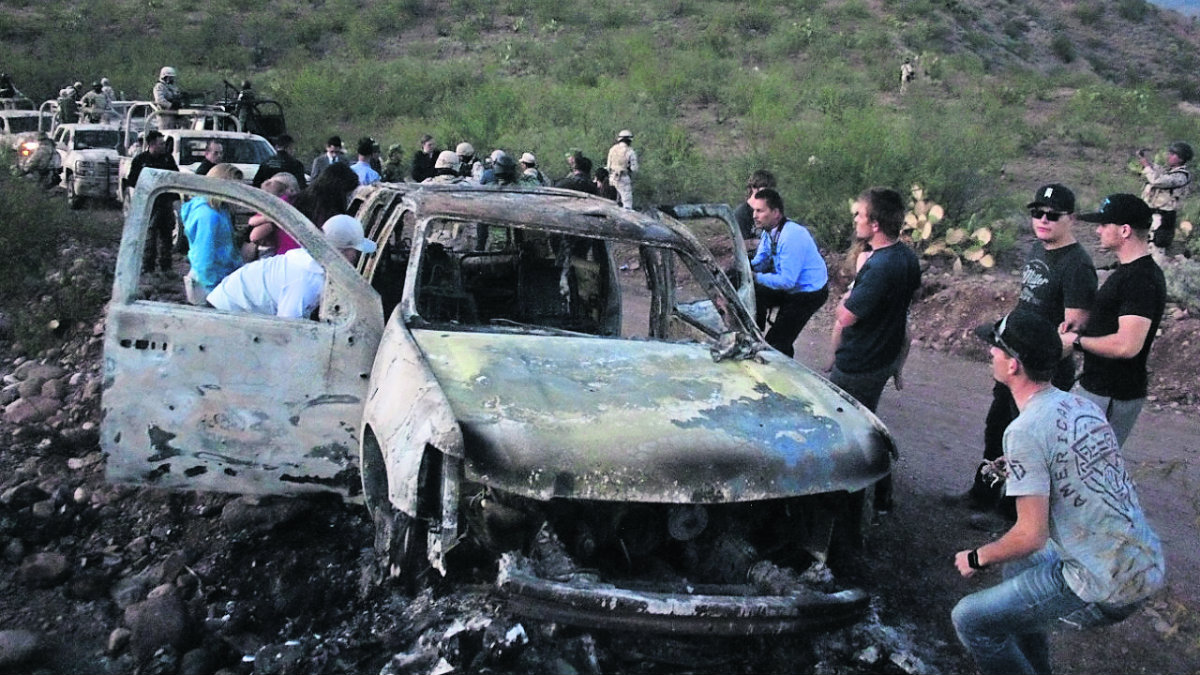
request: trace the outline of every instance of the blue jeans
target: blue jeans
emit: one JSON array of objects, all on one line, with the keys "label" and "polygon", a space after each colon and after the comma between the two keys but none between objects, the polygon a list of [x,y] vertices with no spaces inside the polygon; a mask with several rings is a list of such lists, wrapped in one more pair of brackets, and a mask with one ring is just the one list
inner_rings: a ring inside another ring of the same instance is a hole
[{"label": "blue jeans", "polygon": [[1026,558],[1006,564],[1003,569],[1004,581],[995,586],[966,596],[953,609],[951,618],[960,640],[974,659],[981,673],[1051,673],[1047,631],[1057,620],[1088,612],[1091,604],[1080,599],[1067,585],[1062,574],[1063,562],[1047,548]]}]

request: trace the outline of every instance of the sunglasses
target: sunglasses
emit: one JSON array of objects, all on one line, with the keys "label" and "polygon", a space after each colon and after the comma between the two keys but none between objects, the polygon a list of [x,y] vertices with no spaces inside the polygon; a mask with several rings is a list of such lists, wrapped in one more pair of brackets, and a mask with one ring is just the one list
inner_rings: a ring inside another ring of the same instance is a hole
[{"label": "sunglasses", "polygon": [[998,323],[993,332],[993,335],[998,347],[999,347],[1011,357],[1017,358],[1017,351],[1011,348],[1003,339],[1003,333],[1005,332],[1008,316],[1006,314]]},{"label": "sunglasses", "polygon": [[1044,218],[1050,222],[1056,222],[1065,215],[1068,214],[1038,209],[1030,209],[1030,215],[1033,220],[1039,220]]}]

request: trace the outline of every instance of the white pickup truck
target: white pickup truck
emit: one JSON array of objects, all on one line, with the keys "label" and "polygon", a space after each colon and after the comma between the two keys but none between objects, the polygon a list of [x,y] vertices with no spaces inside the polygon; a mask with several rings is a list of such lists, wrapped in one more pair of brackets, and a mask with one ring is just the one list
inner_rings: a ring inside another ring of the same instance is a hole
[{"label": "white pickup truck", "polygon": [[121,129],[112,125],[75,123],[58,125],[53,134],[62,187],[66,190],[68,205],[73,209],[80,208],[87,198],[107,201],[116,199],[119,193],[119,170],[121,158],[120,150],[123,146]]}]

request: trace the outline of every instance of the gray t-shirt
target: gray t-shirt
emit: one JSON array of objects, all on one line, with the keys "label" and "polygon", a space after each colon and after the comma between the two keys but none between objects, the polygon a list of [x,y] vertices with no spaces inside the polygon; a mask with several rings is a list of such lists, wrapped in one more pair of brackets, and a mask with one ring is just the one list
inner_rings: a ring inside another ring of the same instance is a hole
[{"label": "gray t-shirt", "polygon": [[1049,536],[1064,562],[1063,575],[1068,586],[1084,601],[1122,605],[1144,599],[1163,586],[1165,566],[1160,540],[1147,523],[1137,498],[1135,486],[1125,467],[1116,438],[1101,411],[1091,401],[1051,387],[1036,393],[1004,434],[1004,450],[1008,467],[1007,496],[1049,496]]}]

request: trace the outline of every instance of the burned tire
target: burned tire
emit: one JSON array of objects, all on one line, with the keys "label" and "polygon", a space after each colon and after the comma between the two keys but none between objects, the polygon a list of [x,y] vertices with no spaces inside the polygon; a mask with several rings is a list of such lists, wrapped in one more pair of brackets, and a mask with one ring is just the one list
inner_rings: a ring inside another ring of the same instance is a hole
[{"label": "burned tire", "polygon": [[395,582],[405,593],[412,594],[421,589],[429,570],[426,553],[427,535],[424,522],[395,508],[388,499],[386,466],[377,440],[368,428],[363,439],[360,461],[365,500],[374,524],[375,580],[380,583]]}]

